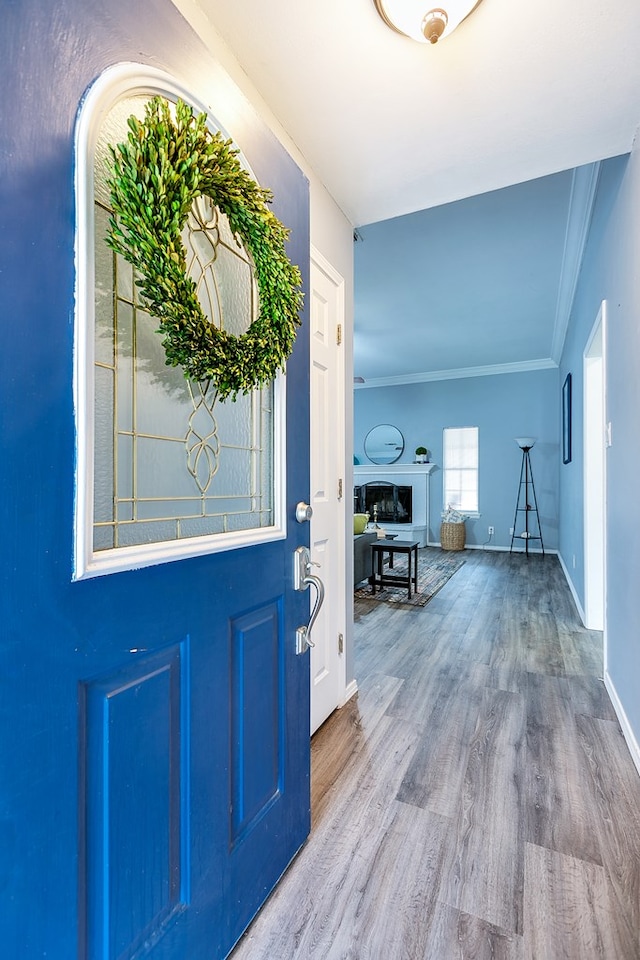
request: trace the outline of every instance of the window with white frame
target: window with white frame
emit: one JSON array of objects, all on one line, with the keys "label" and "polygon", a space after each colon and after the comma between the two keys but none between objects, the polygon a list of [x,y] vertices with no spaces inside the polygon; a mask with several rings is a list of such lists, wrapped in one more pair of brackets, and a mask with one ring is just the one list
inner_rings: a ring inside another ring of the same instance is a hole
[{"label": "window with white frame", "polygon": [[[179,368],[167,367],[156,320],[147,313],[139,299],[134,270],[105,244],[111,212],[108,179],[111,163],[110,146],[125,141],[131,113],[142,119],[146,103],[153,94],[196,102],[163,73],[140,65],[121,64],[107,69],[89,93],[81,111],[77,134],[77,291],[75,373],[77,458],[74,578],[78,579],[282,538],[284,534],[284,389],[281,376],[271,385],[223,405],[208,384],[188,382]],[[210,322],[239,336],[257,316],[258,301],[252,259],[231,231],[226,216],[206,198],[197,199],[183,234],[188,270]]]},{"label": "window with white frame", "polygon": [[478,513],[478,468],[479,432],[478,427],[448,427],[443,429],[443,472],[444,480],[443,503],[445,508],[449,506],[468,514]]}]

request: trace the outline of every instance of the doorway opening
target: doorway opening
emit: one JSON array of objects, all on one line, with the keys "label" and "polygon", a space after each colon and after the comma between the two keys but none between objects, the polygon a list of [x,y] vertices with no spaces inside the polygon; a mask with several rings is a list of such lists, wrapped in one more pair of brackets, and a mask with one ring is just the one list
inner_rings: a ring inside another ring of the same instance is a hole
[{"label": "doorway opening", "polygon": [[606,562],[605,552],[606,542],[606,478],[605,441],[606,431],[605,419],[606,389],[606,301],[603,301],[585,348],[583,361],[584,417],[584,538],[585,560],[585,626],[590,629],[604,630],[605,618]]}]

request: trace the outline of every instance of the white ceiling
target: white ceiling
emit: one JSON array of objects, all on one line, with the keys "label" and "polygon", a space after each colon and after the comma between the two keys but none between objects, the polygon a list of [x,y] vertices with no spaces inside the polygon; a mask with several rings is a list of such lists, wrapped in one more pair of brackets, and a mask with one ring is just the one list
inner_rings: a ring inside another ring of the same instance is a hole
[{"label": "white ceiling", "polygon": [[[549,181],[547,176],[630,151],[640,120],[640,0],[485,0],[451,36],[435,46],[419,44],[390,31],[377,14],[373,0],[196,0],[307,160],[364,239],[356,248],[355,372],[370,380],[422,377],[425,373],[497,365],[552,363],[560,354],[583,236],[571,239],[571,173]],[[490,192],[489,197],[474,200],[473,218],[485,216],[471,237],[462,226],[457,201]],[[397,246],[392,264],[384,272],[370,255],[377,243]],[[385,225],[392,244],[379,228],[362,226],[427,209],[427,214]],[[389,347],[388,323],[397,324],[397,351]],[[434,248],[428,231],[436,223],[442,241]],[[522,206],[536,213],[534,236]],[[530,274],[532,248],[540,258],[534,277]],[[436,254],[442,269],[428,272]],[[536,178],[536,183],[520,190],[514,186]],[[414,248],[401,237],[408,229]]]},{"label": "white ceiling", "polygon": [[435,46],[419,44],[392,32],[380,19],[371,0],[197,0],[285,128],[351,221],[360,225],[477,194],[629,151],[640,120],[640,2],[629,0],[485,0],[451,36]]}]

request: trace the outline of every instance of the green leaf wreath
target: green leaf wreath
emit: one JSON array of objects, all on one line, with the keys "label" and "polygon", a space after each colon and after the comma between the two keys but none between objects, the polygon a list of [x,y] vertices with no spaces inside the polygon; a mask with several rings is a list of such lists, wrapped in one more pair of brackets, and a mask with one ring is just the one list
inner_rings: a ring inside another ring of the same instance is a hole
[{"label": "green leaf wreath", "polygon": [[[181,366],[187,379],[214,384],[219,399],[235,398],[271,381],[292,352],[302,301],[300,270],[286,257],[285,246],[289,232],[267,206],[273,194],[258,186],[238,160],[238,152],[228,140],[208,129],[206,113],[195,117],[190,106],[178,100],[173,118],[168,101],[156,96],[147,103],[143,122],[131,115],[127,142],[111,149],[114,168],[109,183],[113,212],[107,244],[134,266],[144,305],[158,319],[168,366]],[[259,314],[246,332],[238,337],[212,324],[202,310],[194,281],[187,275],[186,256],[181,234],[195,198],[206,195],[228,218],[233,233],[243,242],[252,257],[259,298]]]}]

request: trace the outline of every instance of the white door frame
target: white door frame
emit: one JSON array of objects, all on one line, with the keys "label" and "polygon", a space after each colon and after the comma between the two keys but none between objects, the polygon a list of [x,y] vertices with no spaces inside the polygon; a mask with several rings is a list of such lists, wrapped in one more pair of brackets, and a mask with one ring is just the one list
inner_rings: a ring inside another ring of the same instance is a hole
[{"label": "white door frame", "polygon": [[584,566],[585,626],[590,629],[599,629],[605,631],[604,652],[606,670],[606,455],[605,445],[609,442],[606,438],[606,329],[607,303],[603,300],[585,347],[583,357],[583,413],[584,449],[583,468],[584,492]]}]

